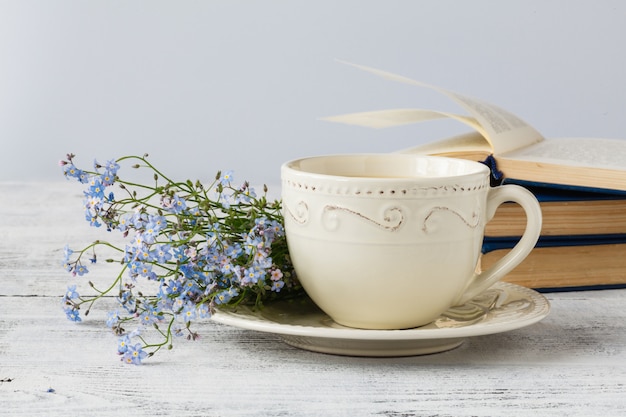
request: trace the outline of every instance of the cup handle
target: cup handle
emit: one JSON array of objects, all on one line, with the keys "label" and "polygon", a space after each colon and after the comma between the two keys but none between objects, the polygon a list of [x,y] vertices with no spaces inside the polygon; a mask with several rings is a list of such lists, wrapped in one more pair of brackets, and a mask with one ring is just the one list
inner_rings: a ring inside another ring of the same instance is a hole
[{"label": "cup handle", "polygon": [[477,274],[473,278],[457,300],[453,305],[462,305],[486,290],[501,279],[511,271],[527,257],[536,244],[541,232],[542,222],[542,215],[540,206],[534,195],[526,189],[520,186],[510,184],[492,188],[489,192],[487,200],[486,215],[487,222],[491,220],[495,214],[496,210],[502,203],[511,201],[520,205],[525,211],[527,220],[525,230],[520,240],[511,250],[488,269]]}]

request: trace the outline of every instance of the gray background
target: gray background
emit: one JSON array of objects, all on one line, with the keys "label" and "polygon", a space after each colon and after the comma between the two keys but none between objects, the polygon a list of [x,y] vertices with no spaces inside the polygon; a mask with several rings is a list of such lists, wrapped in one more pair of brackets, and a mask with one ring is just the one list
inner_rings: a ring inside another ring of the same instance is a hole
[{"label": "gray background", "polygon": [[210,179],[218,169],[235,169],[235,179],[278,184],[280,163],[299,156],[341,152],[389,152],[467,131],[459,122],[443,121],[384,130],[372,130],[319,121],[320,117],[358,111],[404,107],[429,108],[459,112],[459,108],[433,92],[387,81],[336,62],[340,59],[379,68],[470,95],[497,104],[520,116],[547,136],[592,136],[626,138],[626,94],[625,77],[626,1],[525,0],[521,1],[155,1],[0,1],[0,181],[62,179],[57,163],[68,152],[77,153],[78,163],[89,168],[94,158],[102,160],[131,153],[149,153],[153,162],[176,178]]}]

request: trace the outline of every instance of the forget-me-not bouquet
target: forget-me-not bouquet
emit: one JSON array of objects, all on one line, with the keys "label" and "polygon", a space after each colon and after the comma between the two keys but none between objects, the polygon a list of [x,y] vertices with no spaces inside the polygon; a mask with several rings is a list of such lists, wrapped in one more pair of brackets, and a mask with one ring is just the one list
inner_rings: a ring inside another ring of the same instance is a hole
[{"label": "forget-me-not bouquet", "polygon": [[[302,291],[289,258],[283,226],[280,200],[268,200],[266,186],[260,196],[246,181],[240,186],[233,186],[232,172],[218,172],[213,182],[207,186],[190,181],[177,182],[167,177],[148,161],[147,156],[127,156],[101,164],[96,161],[92,170],[79,169],[74,163],[74,154],[59,162],[65,176],[85,184],[84,199],[85,216],[90,225],[121,234],[122,244],[99,239],[79,250],[65,246],[63,267],[74,276],[82,277],[101,260],[97,255],[102,251],[110,255],[103,262],[119,264],[119,270],[103,285],[88,281],[88,295],[81,295],[75,284],[69,285],[63,298],[63,307],[68,318],[73,321],[81,321],[81,316],[87,315],[94,303],[106,296],[117,298],[118,308],[108,313],[107,324],[119,338],[118,351],[124,362],[137,364],[163,347],[171,348],[174,337],[181,336],[194,341],[199,335],[190,327],[193,321],[211,316],[218,307],[233,308],[242,303],[262,307],[263,303],[274,299],[300,296]],[[119,176],[120,165],[129,163],[133,168],[150,171],[150,183],[126,181]]]}]

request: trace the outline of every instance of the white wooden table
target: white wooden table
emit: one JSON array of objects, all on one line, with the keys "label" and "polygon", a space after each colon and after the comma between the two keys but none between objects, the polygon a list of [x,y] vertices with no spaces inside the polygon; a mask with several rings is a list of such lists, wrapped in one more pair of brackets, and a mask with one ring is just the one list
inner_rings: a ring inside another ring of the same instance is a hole
[{"label": "white wooden table", "polygon": [[64,181],[47,183],[0,183],[0,392],[0,416],[99,416],[122,415],[145,416],[165,415],[180,416],[401,416],[626,416],[626,290],[546,294],[552,305],[551,315],[535,325],[505,333],[471,338],[455,350],[433,355],[401,358],[363,358],[334,356],[296,349],[281,342],[276,336],[205,322],[196,327],[203,337],[198,342],[177,341],[173,351],[162,351],[139,367],[122,364],[115,353],[116,339],[104,325],[105,309],[97,309],[79,325],[66,320],[59,303],[70,277],[59,265],[65,243],[83,244],[102,236],[100,230],[91,229],[82,218],[81,186]]}]

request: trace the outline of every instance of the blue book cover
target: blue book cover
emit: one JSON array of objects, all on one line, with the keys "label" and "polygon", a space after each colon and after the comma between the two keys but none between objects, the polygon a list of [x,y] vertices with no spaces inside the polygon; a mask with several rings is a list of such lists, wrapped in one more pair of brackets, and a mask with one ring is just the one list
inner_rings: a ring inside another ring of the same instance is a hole
[{"label": "blue book cover", "polygon": [[[572,246],[597,245],[610,244],[626,244],[626,234],[613,234],[609,235],[588,235],[566,236],[541,236],[538,241],[535,247],[549,247]],[[519,236],[505,237],[494,237],[488,236],[483,239],[482,253],[487,253],[495,250],[512,248],[519,240]]]},{"label": "blue book cover", "polygon": [[611,190],[596,188],[570,186],[566,185],[543,183],[504,178],[501,184],[513,184],[522,186],[532,192],[540,202],[578,201],[597,200],[611,200],[626,199],[626,192],[619,190]]}]

